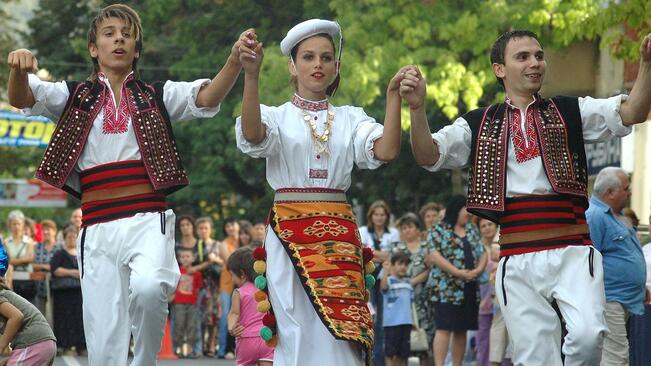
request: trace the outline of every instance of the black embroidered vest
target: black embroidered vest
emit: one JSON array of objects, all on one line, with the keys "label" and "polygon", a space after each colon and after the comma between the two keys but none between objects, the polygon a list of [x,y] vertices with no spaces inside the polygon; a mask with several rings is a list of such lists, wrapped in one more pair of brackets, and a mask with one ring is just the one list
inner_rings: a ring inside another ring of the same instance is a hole
[{"label": "black embroidered vest", "polygon": [[[121,97],[126,98],[135,135],[148,177],[155,191],[169,194],[189,184],[187,176],[178,153],[168,113],[163,102],[163,83],[147,84],[139,80],[132,79],[125,83],[126,94]],[[106,98],[111,98],[110,92],[103,83],[90,81],[80,82],[66,82],[71,95],[59,120],[40,164],[36,172],[35,177],[51,185],[65,190],[77,198],[81,197],[79,178],[75,168],[87,141],[93,123],[100,111]]]},{"label": "black embroidered vest", "polygon": [[[578,98],[561,96],[548,99],[543,99],[530,108],[536,108],[534,115],[536,136],[545,172],[554,192],[561,194],[568,194],[583,197],[587,206],[587,187],[588,181],[587,166]],[[469,124],[472,134],[471,154],[469,160],[470,169],[469,174],[467,206],[468,211],[481,217],[497,222],[505,207],[507,162],[510,131],[507,120],[506,105],[502,103],[474,110],[463,116]]]}]

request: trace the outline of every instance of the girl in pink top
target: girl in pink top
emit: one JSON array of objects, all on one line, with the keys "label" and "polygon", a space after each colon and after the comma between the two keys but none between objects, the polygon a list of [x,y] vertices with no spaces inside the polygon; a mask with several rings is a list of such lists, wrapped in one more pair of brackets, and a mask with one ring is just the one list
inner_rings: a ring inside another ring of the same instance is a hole
[{"label": "girl in pink top", "polygon": [[236,339],[236,366],[273,366],[273,349],[267,346],[260,336],[260,330],[263,326],[263,313],[258,312],[257,305],[254,295],[258,290],[252,281],[257,277],[253,267],[254,260],[251,247],[243,247],[234,251],[228,259],[227,268],[232,275],[233,283],[238,288],[233,291],[231,308],[228,317],[228,330]]}]

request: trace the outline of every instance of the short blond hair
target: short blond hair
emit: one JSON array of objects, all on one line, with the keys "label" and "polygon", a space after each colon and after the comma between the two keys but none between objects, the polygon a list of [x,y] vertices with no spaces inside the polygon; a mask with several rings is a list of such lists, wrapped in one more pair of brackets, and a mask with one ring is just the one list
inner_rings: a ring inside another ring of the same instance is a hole
[{"label": "short blond hair", "polygon": [[[100,10],[100,11],[90,23],[87,35],[87,45],[96,44],[97,38],[97,27],[104,21],[110,18],[117,18],[125,21],[136,41],[136,51],[141,53],[143,44],[142,39],[143,32],[142,31],[141,19],[136,11],[127,5],[123,4],[112,4]],[[94,68],[90,79],[95,79],[99,70],[98,60],[95,58],[92,59]],[[138,58],[135,58],[132,64],[132,69],[137,75],[137,66]]]}]

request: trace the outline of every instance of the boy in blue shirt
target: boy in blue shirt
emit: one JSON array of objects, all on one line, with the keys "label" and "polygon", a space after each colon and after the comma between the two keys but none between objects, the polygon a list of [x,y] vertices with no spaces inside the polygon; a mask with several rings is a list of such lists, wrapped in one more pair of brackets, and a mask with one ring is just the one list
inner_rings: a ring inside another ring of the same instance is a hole
[{"label": "boy in blue shirt", "polygon": [[411,308],[413,299],[413,288],[407,275],[407,271],[410,261],[410,256],[403,252],[397,252],[392,254],[389,262],[384,262],[383,267],[383,274],[381,282],[381,288],[383,296],[383,323],[385,338],[385,362],[387,366],[406,366],[410,351],[410,335],[412,324]]}]

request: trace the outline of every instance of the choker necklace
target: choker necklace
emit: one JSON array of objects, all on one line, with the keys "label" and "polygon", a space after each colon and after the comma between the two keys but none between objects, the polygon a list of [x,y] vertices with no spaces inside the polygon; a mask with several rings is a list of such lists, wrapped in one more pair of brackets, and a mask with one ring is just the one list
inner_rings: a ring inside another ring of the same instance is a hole
[{"label": "choker necklace", "polygon": [[317,116],[312,116],[308,114],[306,110],[301,108],[301,110],[304,116],[303,118],[309,126],[311,131],[311,136],[315,146],[317,153],[317,159],[320,159],[321,154],[325,155],[329,155],[328,141],[331,131],[332,124],[334,120],[334,112],[328,108],[326,120],[324,128],[324,132],[322,134],[318,134],[317,129],[316,122],[318,118]]}]

